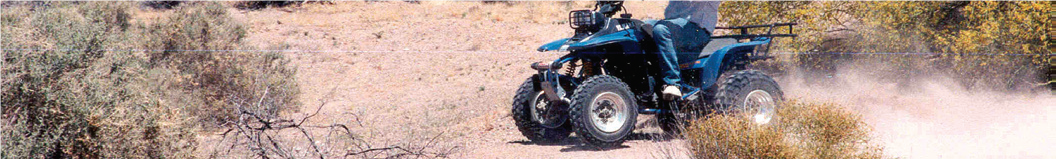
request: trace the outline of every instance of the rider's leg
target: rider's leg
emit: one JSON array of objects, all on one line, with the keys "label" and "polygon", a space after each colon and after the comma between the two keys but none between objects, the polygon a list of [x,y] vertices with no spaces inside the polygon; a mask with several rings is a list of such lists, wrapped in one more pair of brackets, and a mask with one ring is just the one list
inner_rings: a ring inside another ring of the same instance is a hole
[{"label": "rider's leg", "polygon": [[677,47],[675,44],[676,40],[674,36],[679,34],[686,22],[686,20],[679,18],[673,19],[663,20],[656,23],[653,29],[653,36],[654,40],[657,44],[659,52],[658,55],[659,56],[662,79],[665,85],[661,92],[665,98],[672,99],[676,96],[681,96],[681,92],[677,87],[681,79],[677,65],[678,65]]},{"label": "rider's leg", "polygon": [[680,97],[682,94],[678,87],[681,80],[678,66],[679,62],[678,58],[696,59],[702,49],[710,40],[710,33],[697,25],[685,19],[678,18],[660,21],[655,23],[653,32],[654,37],[659,49],[659,57],[663,81],[666,86],[661,91],[665,98],[672,99],[675,97]]},{"label": "rider's leg", "polygon": [[[676,46],[677,39],[676,39],[682,29],[682,25],[685,25],[685,20],[680,19],[671,19],[659,21],[654,25],[653,32],[653,36],[654,40],[657,44],[659,52],[658,54],[661,64],[660,66],[664,84],[671,85],[677,85],[680,81],[679,71],[677,66],[678,62],[677,50],[678,46]],[[681,25],[677,22],[682,21]]]}]

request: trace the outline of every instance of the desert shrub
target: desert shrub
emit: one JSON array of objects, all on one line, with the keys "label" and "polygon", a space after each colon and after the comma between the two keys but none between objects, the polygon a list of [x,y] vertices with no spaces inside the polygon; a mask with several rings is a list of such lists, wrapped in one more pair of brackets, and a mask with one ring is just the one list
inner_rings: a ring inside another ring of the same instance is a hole
[{"label": "desert shrub", "polygon": [[181,89],[197,95],[204,101],[206,106],[193,108],[192,112],[209,124],[222,124],[232,120],[237,115],[235,105],[264,97],[263,104],[249,109],[256,114],[271,116],[278,115],[279,110],[285,110],[295,105],[295,96],[298,90],[292,78],[295,72],[292,68],[287,67],[288,61],[280,53],[270,52],[234,52],[229,50],[253,50],[253,48],[243,47],[241,42],[245,36],[245,27],[229,17],[222,5],[213,3],[194,7],[185,7],[177,8],[174,15],[150,25],[144,26],[147,35],[140,45],[146,48],[155,48],[162,51],[150,51],[145,53],[151,66],[176,70],[176,89]]},{"label": "desert shrub", "polygon": [[[1047,48],[1051,40],[1045,29],[1050,25],[1048,11],[1050,2],[1004,2],[974,1],[970,2],[726,2],[721,9],[722,20],[729,25],[756,24],[778,22],[797,22],[801,24],[795,32],[801,35],[794,40],[788,39],[778,41],[779,51],[805,53],[779,58],[778,61],[803,70],[831,73],[843,64],[856,63],[870,63],[868,67],[885,80],[902,81],[911,80],[919,75],[943,75],[952,77],[965,87],[991,89],[1015,89],[1035,84],[1043,80],[1044,66],[1048,61],[1050,52]],[[871,55],[825,54],[846,52],[886,53]],[[887,53],[925,53],[914,55],[900,55]]]},{"label": "desert shrub", "polygon": [[[935,72],[951,76],[960,80],[965,87],[990,86],[997,88],[1013,89],[1027,85],[1032,85],[1039,82],[1050,52],[1047,48],[1049,40],[1045,29],[1049,24],[1048,10],[1050,2],[981,2],[907,3],[864,3],[860,6],[875,6],[881,10],[862,10],[850,14],[865,19],[875,19],[865,25],[878,26],[878,28],[861,32],[862,38],[856,44],[866,52],[883,52],[893,49],[923,52],[948,53],[936,56],[928,62],[899,66],[906,69],[888,69],[893,72],[904,73],[929,68]],[[893,59],[888,56],[880,56],[873,59],[892,61],[905,59]],[[974,55],[977,54],[1020,54],[1016,56],[1000,55]],[[891,8],[904,8],[897,11]],[[910,14],[923,12],[928,14]],[[905,37],[897,35],[914,35]],[[893,44],[880,43],[889,42]]]},{"label": "desert shrub", "polygon": [[799,103],[793,101],[786,104],[778,113],[781,118],[775,118],[777,121],[767,125],[758,125],[738,116],[716,114],[693,122],[687,129],[686,137],[689,143],[693,155],[698,158],[879,158],[882,150],[869,142],[869,129],[857,115],[831,104],[815,104]]},{"label": "desert shrub", "polygon": [[185,5],[200,5],[213,2],[215,1],[207,0],[135,0],[141,5],[147,7],[158,9],[167,9],[176,8],[176,6]]},{"label": "desert shrub", "polygon": [[[285,6],[291,4],[296,4],[313,2],[326,3],[332,2],[332,0],[243,0],[239,2],[238,7],[243,8],[255,9],[262,8],[269,6]],[[366,1],[372,1],[368,0]],[[413,0],[408,0],[411,1]]]},{"label": "desert shrub", "polygon": [[3,158],[190,158],[197,146],[197,133],[206,122],[226,119],[231,110],[224,110],[229,103],[246,102],[250,99],[260,107],[247,110],[276,114],[291,105],[297,93],[292,70],[281,53],[249,53],[233,52],[187,53],[161,50],[192,49],[230,49],[240,45],[244,32],[240,25],[232,22],[217,4],[183,5],[173,16],[154,20],[152,24],[132,23],[130,8],[134,8],[132,3],[92,2],[68,3],[49,3],[35,5],[19,5],[5,6],[2,16],[3,74],[2,88]]},{"label": "desert shrub", "polygon": [[[6,78],[3,82],[4,157],[76,157],[91,158],[119,156],[123,153],[150,157],[187,156],[187,151],[171,151],[194,143],[180,143],[193,136],[193,132],[180,112],[155,112],[165,108],[141,88],[150,88],[137,80],[143,65],[128,54],[104,51],[109,48],[121,48],[121,41],[127,34],[129,15],[125,5],[115,4],[93,3],[82,5],[58,3],[36,8],[32,13],[21,7],[15,12],[4,12],[5,23],[3,27],[4,48],[18,48],[31,50],[5,50],[3,71]],[[131,139],[138,142],[125,142]]]},{"label": "desert shrub", "polygon": [[174,8],[179,5],[183,1],[145,1],[140,3],[142,6],[149,7],[155,9],[170,9]]}]

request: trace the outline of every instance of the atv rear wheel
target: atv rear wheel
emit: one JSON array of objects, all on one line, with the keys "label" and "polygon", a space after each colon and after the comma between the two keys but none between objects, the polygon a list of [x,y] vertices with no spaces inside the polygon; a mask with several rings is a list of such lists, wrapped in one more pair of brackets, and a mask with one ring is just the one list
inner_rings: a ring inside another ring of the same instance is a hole
[{"label": "atv rear wheel", "polygon": [[715,104],[720,112],[727,114],[742,115],[747,118],[752,122],[758,124],[767,124],[775,119],[780,102],[783,100],[783,94],[778,85],[773,79],[761,72],[756,70],[743,70],[730,75],[720,87],[715,99]]},{"label": "atv rear wheel", "polygon": [[534,87],[534,78],[528,78],[519,88],[514,98],[512,112],[515,123],[521,133],[531,141],[541,143],[549,143],[562,141],[569,137],[572,131],[572,127],[571,123],[567,122],[567,112],[556,112],[559,113],[565,113],[563,118],[549,118],[553,120],[548,121],[544,114],[554,114],[554,112],[546,112],[554,106],[545,97],[542,90]]},{"label": "atv rear wheel", "polygon": [[606,75],[600,75],[589,78],[578,87],[574,92],[571,106],[569,110],[571,114],[571,120],[577,135],[590,145],[601,148],[608,148],[618,146],[624,142],[627,135],[633,132],[636,122],[638,108],[633,96],[627,84],[615,77]]}]

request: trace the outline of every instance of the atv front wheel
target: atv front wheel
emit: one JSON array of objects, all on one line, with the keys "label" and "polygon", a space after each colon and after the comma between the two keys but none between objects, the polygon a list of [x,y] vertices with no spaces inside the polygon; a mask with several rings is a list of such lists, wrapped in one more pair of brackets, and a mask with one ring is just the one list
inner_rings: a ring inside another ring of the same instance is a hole
[{"label": "atv front wheel", "polygon": [[[519,88],[513,100],[513,105],[512,112],[515,123],[521,133],[531,141],[541,143],[549,143],[562,141],[569,137],[572,131],[572,127],[571,123],[567,122],[567,112],[553,112],[556,111],[567,111],[565,110],[551,110],[557,103],[551,103],[548,101],[540,88],[535,88],[533,83],[535,78],[529,78]],[[547,114],[559,114],[565,117],[548,117]]]},{"label": "atv front wheel", "polygon": [[574,92],[571,106],[569,110],[571,114],[571,120],[573,124],[577,135],[581,138],[588,144],[596,147],[605,148],[615,147],[620,145],[625,141],[625,137],[633,131],[635,127],[638,109],[634,97],[627,84],[615,77],[606,75],[600,75],[589,78],[578,87]]},{"label": "atv front wheel", "polygon": [[735,73],[727,78],[720,87],[715,99],[715,104],[720,112],[727,114],[743,115],[755,124],[767,124],[773,120],[779,107],[779,103],[783,98],[783,94],[778,85],[773,79],[761,72],[756,70],[743,70]]}]

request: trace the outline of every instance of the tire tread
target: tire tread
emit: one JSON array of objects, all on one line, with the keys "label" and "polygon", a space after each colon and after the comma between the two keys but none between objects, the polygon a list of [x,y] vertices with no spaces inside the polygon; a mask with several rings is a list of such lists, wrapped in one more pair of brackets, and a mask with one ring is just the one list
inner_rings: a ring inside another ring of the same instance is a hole
[{"label": "tire tread", "polygon": [[[593,94],[586,93],[601,84],[616,83],[618,88],[630,91],[630,87],[625,83],[615,77],[606,75],[598,75],[590,78],[584,81],[583,84],[576,88],[573,94],[573,104],[571,104],[570,110],[573,127],[577,135],[585,142],[593,146],[601,148],[609,148],[619,146],[626,140],[626,136],[621,137],[615,141],[609,142],[601,140],[594,136],[589,132],[593,126],[589,123],[584,123],[583,118],[589,118],[584,112],[578,111],[582,105],[579,102],[592,100]],[[632,110],[636,112],[629,117],[630,122],[636,122],[637,110]],[[627,104],[636,105],[633,95],[625,95],[633,102]],[[636,124],[630,124],[628,132],[633,132]],[[632,108],[636,109],[638,107],[633,105]]]},{"label": "tire tread", "polygon": [[783,99],[783,94],[778,85],[773,79],[762,72],[757,70],[743,70],[735,73],[726,78],[722,85],[720,86],[715,98],[714,104],[719,112],[726,112],[733,106],[738,106],[736,102],[739,101],[738,99],[747,92],[742,89],[748,89],[753,82],[762,82],[758,83],[767,86],[772,86],[774,90],[768,90],[779,100]]},{"label": "tire tread", "polygon": [[526,107],[530,99],[536,90],[533,85],[534,78],[528,78],[519,88],[513,100],[511,113],[515,121],[515,124],[523,136],[534,142],[545,143],[559,142],[565,140],[571,133],[571,125],[567,122],[560,127],[553,129],[544,127],[532,120],[532,116]]}]

